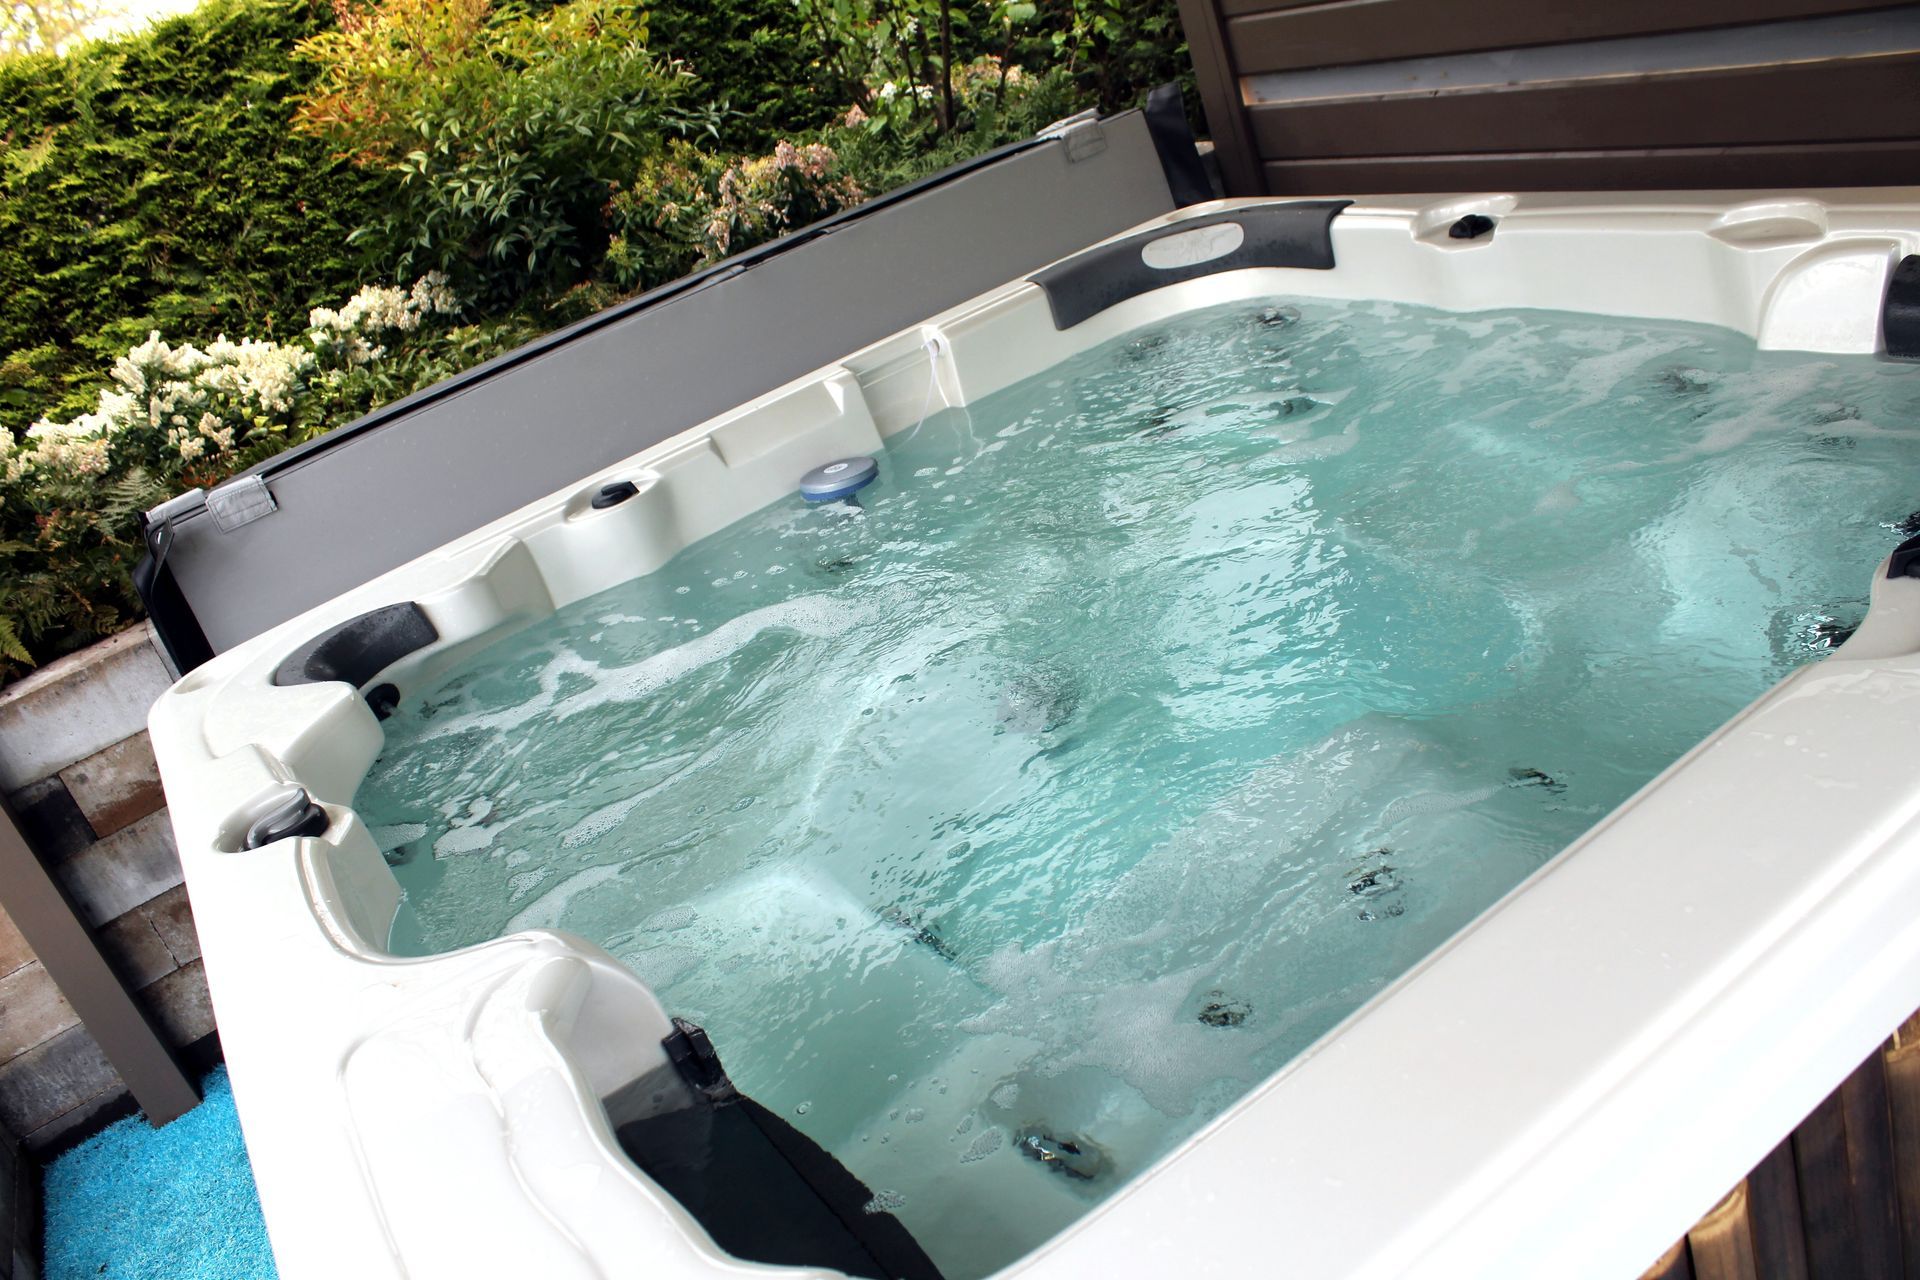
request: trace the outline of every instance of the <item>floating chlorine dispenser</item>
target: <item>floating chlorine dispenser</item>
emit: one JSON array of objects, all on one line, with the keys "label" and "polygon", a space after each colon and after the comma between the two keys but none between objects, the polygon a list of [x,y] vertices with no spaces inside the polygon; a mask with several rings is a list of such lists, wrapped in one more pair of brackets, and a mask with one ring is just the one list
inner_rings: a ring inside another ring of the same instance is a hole
[{"label": "floating chlorine dispenser", "polygon": [[807,502],[824,503],[845,499],[851,500],[856,493],[876,479],[878,472],[877,462],[872,457],[855,457],[827,463],[808,472],[800,481],[799,493]]}]

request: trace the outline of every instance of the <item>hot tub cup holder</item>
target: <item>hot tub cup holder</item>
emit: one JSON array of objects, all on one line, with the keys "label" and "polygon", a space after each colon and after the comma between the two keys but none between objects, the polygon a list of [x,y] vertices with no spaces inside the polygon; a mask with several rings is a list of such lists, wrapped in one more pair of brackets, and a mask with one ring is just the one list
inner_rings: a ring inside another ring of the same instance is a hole
[{"label": "hot tub cup holder", "polygon": [[1415,216],[1409,229],[1417,242],[1446,251],[1476,250],[1488,247],[1496,240],[1499,224],[1519,203],[1512,194],[1490,194],[1446,201],[1424,208]]},{"label": "hot tub cup holder", "polygon": [[603,475],[582,486],[572,494],[565,506],[565,519],[569,522],[608,515],[620,508],[630,506],[632,500],[647,495],[661,480],[659,472],[643,469],[622,474]]}]

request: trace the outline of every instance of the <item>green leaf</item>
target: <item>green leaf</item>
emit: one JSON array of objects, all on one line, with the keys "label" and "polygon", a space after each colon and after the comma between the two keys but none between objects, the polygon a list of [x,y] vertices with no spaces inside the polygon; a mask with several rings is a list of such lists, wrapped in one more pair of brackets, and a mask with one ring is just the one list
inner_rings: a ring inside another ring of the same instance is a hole
[{"label": "green leaf", "polygon": [[16,630],[13,621],[4,615],[0,615],[0,655],[28,667],[33,667],[37,665]]}]

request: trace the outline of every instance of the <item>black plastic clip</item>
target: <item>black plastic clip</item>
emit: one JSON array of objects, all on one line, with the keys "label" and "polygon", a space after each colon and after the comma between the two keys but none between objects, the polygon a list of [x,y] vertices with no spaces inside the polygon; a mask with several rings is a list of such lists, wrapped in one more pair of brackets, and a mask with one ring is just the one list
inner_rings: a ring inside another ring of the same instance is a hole
[{"label": "black plastic clip", "polygon": [[699,1026],[675,1015],[672,1019],[674,1032],[662,1040],[662,1045],[672,1063],[689,1086],[716,1106],[737,1101],[740,1095],[728,1076],[706,1032]]},{"label": "black plastic clip", "polygon": [[1475,213],[1466,215],[1458,219],[1449,227],[1448,234],[1451,239],[1460,240],[1468,240],[1475,239],[1492,232],[1496,226],[1495,220],[1489,216]]},{"label": "black plastic clip", "polygon": [[1903,542],[1892,552],[1888,562],[1887,577],[1893,579],[1908,577],[1920,577],[1920,535]]},{"label": "black plastic clip", "polygon": [[590,505],[593,510],[604,510],[620,504],[633,497],[639,492],[637,487],[632,481],[620,481],[604,485],[591,500]]}]

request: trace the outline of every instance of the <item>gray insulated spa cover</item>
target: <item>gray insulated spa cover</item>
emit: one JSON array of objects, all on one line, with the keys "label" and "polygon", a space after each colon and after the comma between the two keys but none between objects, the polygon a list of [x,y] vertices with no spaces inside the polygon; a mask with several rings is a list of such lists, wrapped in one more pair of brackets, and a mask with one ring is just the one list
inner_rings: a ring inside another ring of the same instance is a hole
[{"label": "gray insulated spa cover", "polygon": [[159,628],[182,670],[591,472],[973,296],[1175,207],[1174,188],[1192,200],[1193,147],[1183,123],[1158,94],[1149,111],[1075,120],[925,180],[559,331],[276,457],[206,495],[195,492],[157,508],[145,519],[149,554],[137,578]]}]

